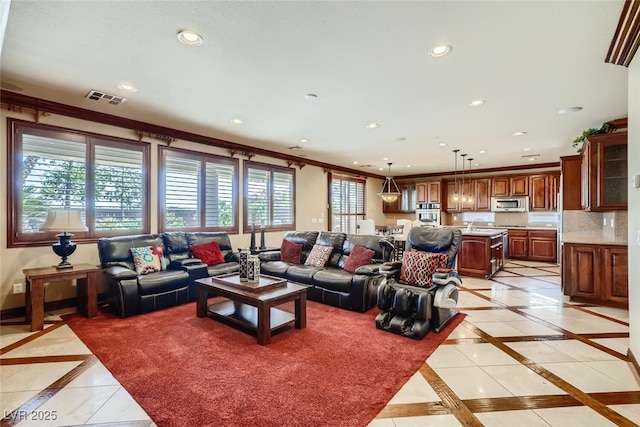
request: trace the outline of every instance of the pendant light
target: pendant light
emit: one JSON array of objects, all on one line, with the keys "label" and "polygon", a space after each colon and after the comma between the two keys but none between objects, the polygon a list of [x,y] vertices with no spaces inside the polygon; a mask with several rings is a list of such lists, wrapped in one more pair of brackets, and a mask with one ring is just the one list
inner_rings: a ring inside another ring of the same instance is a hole
[{"label": "pendant light", "polygon": [[389,173],[383,185],[381,192],[376,195],[380,196],[384,202],[391,203],[396,201],[401,194],[396,183],[391,175],[390,170],[392,163],[388,163],[389,169]]},{"label": "pendant light", "polygon": [[465,195],[464,183],[464,179],[465,157],[468,155],[466,154],[461,154],[462,160],[462,195],[461,200],[463,203],[467,201],[467,199]]},{"label": "pendant light", "polygon": [[469,167],[468,171],[469,177],[468,175],[470,187],[468,201],[469,203],[473,203],[472,193],[471,184],[471,174],[472,160],[474,160],[473,158],[469,158],[467,159],[469,162]]},{"label": "pendant light", "polygon": [[454,190],[453,201],[456,202],[459,200],[458,194],[457,173],[457,153],[461,150],[457,149],[452,150],[454,153]]}]

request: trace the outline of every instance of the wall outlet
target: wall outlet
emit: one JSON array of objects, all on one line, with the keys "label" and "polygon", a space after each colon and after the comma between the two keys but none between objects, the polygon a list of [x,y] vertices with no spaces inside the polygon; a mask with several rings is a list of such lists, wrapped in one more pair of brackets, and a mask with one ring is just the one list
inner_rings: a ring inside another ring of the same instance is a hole
[{"label": "wall outlet", "polygon": [[13,284],[13,294],[19,294],[24,293],[24,288],[22,283],[15,283],[17,284]]}]

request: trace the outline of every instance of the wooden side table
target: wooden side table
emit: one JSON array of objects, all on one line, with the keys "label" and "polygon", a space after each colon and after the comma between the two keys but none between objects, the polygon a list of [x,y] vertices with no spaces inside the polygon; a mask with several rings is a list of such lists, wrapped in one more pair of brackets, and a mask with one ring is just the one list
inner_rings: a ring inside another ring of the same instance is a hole
[{"label": "wooden side table", "polygon": [[55,266],[36,268],[29,268],[23,270],[26,280],[26,291],[25,298],[26,320],[31,326],[31,332],[43,329],[44,325],[44,284],[77,279],[77,301],[78,311],[84,314],[88,317],[93,317],[97,315],[97,293],[96,278],[98,267],[88,264],[76,264],[71,268],[58,270]]}]

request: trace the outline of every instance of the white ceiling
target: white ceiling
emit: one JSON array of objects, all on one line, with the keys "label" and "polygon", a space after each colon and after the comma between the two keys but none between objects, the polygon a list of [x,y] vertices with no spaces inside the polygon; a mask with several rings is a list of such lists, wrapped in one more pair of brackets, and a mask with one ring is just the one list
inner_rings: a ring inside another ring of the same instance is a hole
[{"label": "white ceiling", "polygon": [[[562,155],[575,154],[570,142],[584,130],[627,115],[627,69],[604,62],[624,1],[434,1],[392,2],[300,1],[278,2],[228,1],[40,1],[12,0],[0,64],[2,89],[115,115],[347,167],[375,173],[390,160],[394,176],[452,171],[454,147],[474,158],[474,169],[552,162]],[[126,103],[116,106],[84,99],[91,88],[126,97]],[[195,29],[205,40],[199,47],[181,45],[175,36],[180,29]],[[450,43],[453,52],[441,59],[428,56],[431,47]],[[122,81],[133,82],[139,91],[127,94],[116,87]],[[559,109],[580,105],[584,110],[571,114],[557,114]],[[476,98],[487,102],[477,109],[467,105]],[[370,121],[380,124],[378,130],[364,128]],[[521,156],[539,153],[534,163]],[[304,99],[309,92],[319,95],[315,100]],[[233,118],[243,119],[244,125],[231,124]],[[527,131],[526,136],[512,136],[515,131]],[[290,146],[302,146],[303,150],[291,151]]]}]

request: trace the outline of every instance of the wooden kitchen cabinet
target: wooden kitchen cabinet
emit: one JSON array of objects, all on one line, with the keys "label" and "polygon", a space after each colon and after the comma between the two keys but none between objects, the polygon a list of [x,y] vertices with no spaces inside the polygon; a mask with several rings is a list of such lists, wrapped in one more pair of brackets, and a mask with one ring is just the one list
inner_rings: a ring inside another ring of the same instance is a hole
[{"label": "wooden kitchen cabinet", "polygon": [[477,178],[479,179],[474,179],[475,183],[475,207],[476,211],[491,211],[491,198],[490,194],[491,188],[491,178]]},{"label": "wooden kitchen cabinet", "polygon": [[507,256],[511,259],[521,259],[525,260],[528,259],[528,231],[520,229],[508,229],[507,237],[508,245]]},{"label": "wooden kitchen cabinet", "polygon": [[510,196],[510,182],[508,177],[493,177],[491,185],[491,196],[494,197]]},{"label": "wooden kitchen cabinet", "polygon": [[627,210],[627,131],[589,136],[582,148],[581,180],[582,178],[581,205],[583,210],[592,211]]},{"label": "wooden kitchen cabinet", "polygon": [[416,182],[416,195],[417,203],[442,203],[442,180],[430,180],[432,181],[420,182]]},{"label": "wooden kitchen cabinet", "polygon": [[521,176],[516,176],[492,177],[491,196],[494,197],[529,196],[529,178],[525,175]]},{"label": "wooden kitchen cabinet", "polygon": [[564,243],[563,248],[563,262],[562,281],[564,285],[564,293],[576,301],[593,302],[600,304],[628,307],[628,275],[627,271],[628,259],[628,251],[626,246]]},{"label": "wooden kitchen cabinet", "polygon": [[442,180],[433,180],[427,182],[427,203],[442,203]]},{"label": "wooden kitchen cabinet", "polygon": [[557,210],[557,195],[559,183],[559,178],[557,174],[553,173],[549,173],[545,174],[529,175],[529,211],[550,211]]},{"label": "wooden kitchen cabinet", "polygon": [[503,253],[504,249],[503,245],[504,233],[498,233],[493,235],[487,235],[463,234],[462,238],[461,247],[458,253],[458,260],[457,269],[460,275],[473,277],[490,278],[503,267],[504,259]]},{"label": "wooden kitchen cabinet", "polygon": [[529,180],[527,176],[515,176],[510,178],[510,196],[529,196]]},{"label": "wooden kitchen cabinet", "polygon": [[555,230],[551,231],[541,230],[528,230],[528,260],[548,262],[557,262],[557,233]]},{"label": "wooden kitchen cabinet", "polygon": [[428,201],[428,183],[426,182],[417,182],[416,185],[416,197],[417,203],[427,203]]},{"label": "wooden kitchen cabinet", "polygon": [[457,187],[457,192],[458,200],[453,200],[456,193],[455,181],[447,181],[446,186],[447,190],[446,195],[446,205],[444,209],[448,212],[452,212],[471,211],[475,210],[475,197],[471,203],[462,201],[463,194],[466,196],[473,195],[472,190],[472,183],[465,179],[464,185],[459,179]]},{"label": "wooden kitchen cabinet", "polygon": [[582,172],[581,168],[582,162],[582,155],[573,155],[560,157],[561,165],[561,172],[562,192],[561,197],[563,210],[582,210],[581,194],[582,190]]}]

